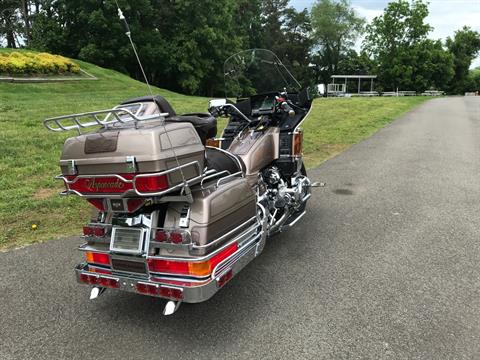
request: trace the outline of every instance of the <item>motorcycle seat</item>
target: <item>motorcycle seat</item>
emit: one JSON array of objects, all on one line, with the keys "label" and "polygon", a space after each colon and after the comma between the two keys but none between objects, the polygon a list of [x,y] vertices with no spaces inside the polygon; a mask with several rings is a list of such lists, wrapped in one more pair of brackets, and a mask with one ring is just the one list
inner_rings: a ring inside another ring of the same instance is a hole
[{"label": "motorcycle seat", "polygon": [[207,169],[213,169],[219,172],[224,171],[228,171],[231,175],[240,171],[244,171],[244,165],[240,158],[226,151],[217,148],[211,147],[206,147],[205,155],[206,159],[206,163]]},{"label": "motorcycle seat", "polygon": [[215,136],[217,132],[217,119],[208,113],[192,113],[181,115],[177,115],[171,104],[166,99],[159,95],[155,96],[147,96],[129,99],[123,102],[122,105],[136,103],[155,102],[162,113],[166,113],[170,114],[165,119],[166,122],[187,122],[192,124],[196,130],[204,146],[206,144],[206,140]]}]

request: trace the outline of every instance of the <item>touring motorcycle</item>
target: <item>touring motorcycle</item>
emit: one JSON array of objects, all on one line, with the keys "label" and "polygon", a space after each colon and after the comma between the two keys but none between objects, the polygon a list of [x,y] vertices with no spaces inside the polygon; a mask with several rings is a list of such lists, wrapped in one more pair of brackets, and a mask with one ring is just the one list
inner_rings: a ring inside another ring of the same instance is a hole
[{"label": "touring motorcycle", "polygon": [[[227,99],[210,100],[209,112],[178,115],[166,99],[158,95],[130,99],[111,109],[45,119],[44,124],[49,130],[57,132],[76,130],[79,135],[65,140],[60,162],[61,174],[57,178],[63,180],[65,187],[64,195],[74,194],[86,199],[94,208],[90,223],[83,227],[84,244],[79,247],[85,259],[75,269],[77,281],[92,287],[90,298],[95,298],[108,288],[168,299],[163,313],[169,315],[176,311],[182,302],[195,303],[208,300],[263,251],[267,238],[294,225],[305,215],[313,184],[307,176],[302,159],[303,134],[300,126],[309,114],[313,97],[308,88],[302,88],[276,55],[265,49],[252,49],[235,54],[226,61],[224,67]],[[228,116],[228,124],[217,139],[217,117]]]}]

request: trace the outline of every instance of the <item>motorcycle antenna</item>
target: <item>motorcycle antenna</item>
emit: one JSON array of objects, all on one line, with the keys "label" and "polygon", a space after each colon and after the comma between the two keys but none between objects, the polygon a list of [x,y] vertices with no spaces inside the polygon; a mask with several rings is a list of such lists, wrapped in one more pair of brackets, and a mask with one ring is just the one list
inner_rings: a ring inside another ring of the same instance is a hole
[{"label": "motorcycle antenna", "polygon": [[[117,7],[118,15],[124,26],[125,33],[129,40],[137,61],[142,73],[145,82],[148,88],[151,97],[158,110],[159,114],[163,113],[162,112],[158,104],[154,99],[154,95],[152,89],[145,72],[141,61],[132,38],[131,31],[128,23],[119,5],[117,0],[114,1]],[[183,170],[181,167],[178,157],[173,146],[172,142],[165,125],[165,121],[163,121],[162,125],[164,129],[166,137],[168,140],[178,168],[179,168],[184,186],[185,195],[191,199],[191,191],[186,180]]]}]

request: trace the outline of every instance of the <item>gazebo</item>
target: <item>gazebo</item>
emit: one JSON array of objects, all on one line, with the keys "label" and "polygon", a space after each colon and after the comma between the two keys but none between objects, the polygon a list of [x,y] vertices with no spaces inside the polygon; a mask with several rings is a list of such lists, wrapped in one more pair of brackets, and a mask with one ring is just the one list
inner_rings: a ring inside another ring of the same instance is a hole
[{"label": "gazebo", "polygon": [[[332,80],[332,85],[335,85],[335,79],[340,80],[344,80],[345,94],[347,91],[347,80],[358,80],[358,84],[357,93],[360,94],[361,90],[361,81],[364,80],[370,80],[370,92],[373,92],[373,82],[377,77],[377,75],[333,75],[331,76]],[[337,85],[339,82],[337,80]]]}]

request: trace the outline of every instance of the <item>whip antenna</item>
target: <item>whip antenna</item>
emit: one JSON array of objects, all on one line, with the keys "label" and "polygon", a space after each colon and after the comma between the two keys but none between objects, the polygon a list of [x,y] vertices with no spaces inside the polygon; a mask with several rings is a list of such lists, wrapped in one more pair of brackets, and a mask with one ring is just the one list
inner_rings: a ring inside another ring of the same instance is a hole
[{"label": "whip antenna", "polygon": [[[160,115],[162,112],[157,102],[155,101],[153,92],[145,72],[141,61],[132,38],[130,29],[127,21],[119,5],[117,0],[115,2],[118,11],[118,15],[124,26],[126,36],[128,37],[132,48],[142,73],[143,77],[148,88],[153,102],[156,106]],[[165,125],[165,121],[162,121],[162,125],[169,143],[177,165],[181,174],[182,180],[184,187],[185,194],[190,197],[191,196],[191,192],[182,169],[180,163]]]},{"label": "whip antenna", "polygon": [[115,1],[117,6],[118,11],[118,15],[124,26],[126,36],[128,37],[134,53],[142,73],[144,80],[148,87],[151,96],[153,97],[153,93],[147,77],[135,46],[133,41],[132,38],[130,29],[127,21],[122,11],[119,6],[117,1]]}]

